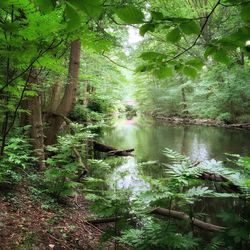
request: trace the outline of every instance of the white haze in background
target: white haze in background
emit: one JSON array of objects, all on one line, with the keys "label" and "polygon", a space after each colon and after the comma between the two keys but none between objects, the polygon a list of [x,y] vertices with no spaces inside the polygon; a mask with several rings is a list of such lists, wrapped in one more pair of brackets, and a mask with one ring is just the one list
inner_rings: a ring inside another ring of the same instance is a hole
[{"label": "white haze in background", "polygon": [[130,54],[131,48],[135,47],[135,46],[143,40],[143,38],[144,37],[140,36],[139,32],[139,28],[131,27],[133,26],[129,26],[127,27],[128,31],[128,39],[124,45],[124,50],[126,55],[128,56]]}]

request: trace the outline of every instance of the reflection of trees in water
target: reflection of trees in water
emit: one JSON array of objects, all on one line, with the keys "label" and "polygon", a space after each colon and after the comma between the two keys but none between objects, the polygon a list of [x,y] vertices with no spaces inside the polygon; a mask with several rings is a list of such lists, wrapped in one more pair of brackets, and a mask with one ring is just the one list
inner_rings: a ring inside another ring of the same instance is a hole
[{"label": "reflection of trees in water", "polygon": [[250,133],[246,133],[241,131],[231,131],[227,129],[221,128],[203,126],[185,125],[177,125],[147,121],[145,119],[136,123],[129,123],[127,124],[122,121],[114,128],[107,130],[106,131],[103,137],[104,142],[118,148],[135,148],[135,153],[137,158],[146,161],[151,160],[166,161],[165,155],[163,157],[162,150],[166,147],[188,156],[193,160],[219,159],[223,159],[224,152],[244,154],[242,155],[250,154]]}]

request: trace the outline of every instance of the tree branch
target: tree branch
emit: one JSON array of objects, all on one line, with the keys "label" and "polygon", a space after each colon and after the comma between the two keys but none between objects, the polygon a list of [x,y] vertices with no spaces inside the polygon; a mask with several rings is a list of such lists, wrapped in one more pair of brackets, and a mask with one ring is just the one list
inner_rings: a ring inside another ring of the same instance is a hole
[{"label": "tree branch", "polygon": [[203,33],[204,30],[210,18],[215,11],[218,6],[220,5],[221,1],[222,0],[218,0],[217,2],[212,9],[208,15],[206,16],[204,24],[202,26],[199,34],[194,41],[189,47],[185,49],[181,52],[176,55],[168,60],[166,61],[169,62],[178,58],[184,54],[188,51],[192,49],[197,43]]},{"label": "tree branch", "polygon": [[58,44],[54,45],[55,41],[52,41],[52,42],[46,49],[42,51],[41,49],[38,54],[30,63],[25,69],[16,76],[9,81],[0,89],[0,93],[9,85],[17,79],[23,75],[29,70],[30,70],[35,62],[49,50],[53,49],[60,45],[61,44],[63,40],[61,40]]},{"label": "tree branch", "polygon": [[135,72],[134,70],[127,67],[116,62],[104,54],[104,50],[103,53],[101,55],[107,59],[111,62],[118,66],[126,69],[130,71]]}]

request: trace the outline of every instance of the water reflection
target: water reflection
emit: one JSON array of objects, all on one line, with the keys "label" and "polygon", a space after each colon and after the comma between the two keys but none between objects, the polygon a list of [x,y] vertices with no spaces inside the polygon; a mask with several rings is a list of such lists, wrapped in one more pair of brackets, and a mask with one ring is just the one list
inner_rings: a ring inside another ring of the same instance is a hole
[{"label": "water reflection", "polygon": [[138,177],[138,173],[136,161],[134,157],[128,157],[125,163],[118,167],[113,173],[111,178],[115,186],[119,189],[125,189],[132,188],[135,193],[149,188],[149,185],[147,184],[142,180]]},{"label": "water reflection", "polygon": [[[130,120],[123,119],[117,120],[112,128],[103,131],[102,139],[105,143],[120,149],[135,148],[134,157],[130,157],[126,159],[125,163],[118,167],[112,178],[116,181],[118,188],[127,188],[132,187],[135,192],[149,187],[138,176],[138,171],[136,165],[137,162],[155,161],[160,162],[168,161],[162,152],[165,147],[169,148],[190,157],[194,161],[203,161],[212,159],[223,160],[225,157],[224,153],[235,153],[243,155],[250,155],[250,133],[246,132],[214,127],[191,125],[177,125],[158,122],[148,119],[134,118]],[[156,177],[162,175],[164,170],[157,166],[153,166],[145,171],[149,174]]]},{"label": "water reflection", "polygon": [[135,148],[135,153],[137,161],[142,161],[157,160],[165,162],[166,160],[161,151],[166,147],[188,156],[194,161],[198,160],[201,161],[212,159],[221,160],[225,158],[224,153],[235,153],[243,155],[250,155],[250,133],[242,131],[232,130],[221,128],[204,126],[190,125],[176,125],[159,122],[155,122],[149,119],[135,118],[131,120],[122,119],[116,122],[112,128],[104,131],[102,137],[105,142],[118,148]]}]

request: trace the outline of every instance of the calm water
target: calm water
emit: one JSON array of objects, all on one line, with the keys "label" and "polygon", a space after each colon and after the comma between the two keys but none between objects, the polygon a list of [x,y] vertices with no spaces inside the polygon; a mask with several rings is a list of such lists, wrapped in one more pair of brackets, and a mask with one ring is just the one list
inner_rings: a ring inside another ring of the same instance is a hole
[{"label": "calm water", "polygon": [[164,161],[164,157],[161,151],[166,147],[188,156],[193,160],[199,160],[199,161],[211,159],[221,160],[225,157],[223,153],[235,153],[243,155],[250,155],[250,132],[208,126],[190,125],[178,125],[155,121],[148,119],[136,118],[131,120],[121,119],[115,122],[112,128],[105,130],[102,138],[104,142],[120,149],[135,148],[135,159],[142,161],[155,160]]},{"label": "calm water", "polygon": [[[105,144],[113,146],[119,149],[124,149],[135,148],[134,157],[129,157],[125,158],[124,163],[117,168],[114,174],[118,187],[123,188],[131,187],[136,191],[148,186],[138,177],[137,163],[142,162],[149,161],[166,162],[167,160],[162,152],[165,148],[169,148],[190,157],[194,161],[202,161],[214,159],[217,160],[222,160],[226,158],[225,153],[234,153],[244,155],[250,155],[250,132],[208,126],[188,125],[182,125],[170,124],[149,119],[135,117],[133,120],[120,119],[116,121],[112,127],[103,131],[102,139]],[[160,176],[163,169],[154,167],[147,170],[147,174]]]}]

